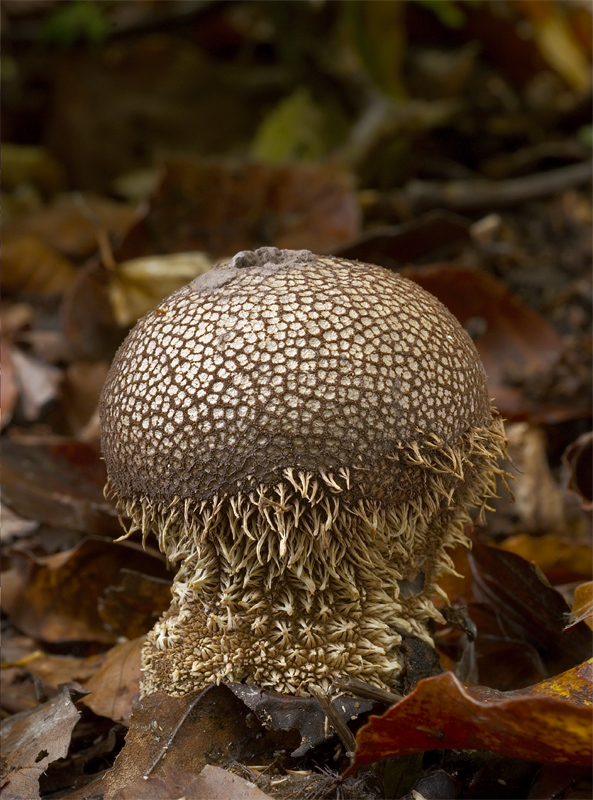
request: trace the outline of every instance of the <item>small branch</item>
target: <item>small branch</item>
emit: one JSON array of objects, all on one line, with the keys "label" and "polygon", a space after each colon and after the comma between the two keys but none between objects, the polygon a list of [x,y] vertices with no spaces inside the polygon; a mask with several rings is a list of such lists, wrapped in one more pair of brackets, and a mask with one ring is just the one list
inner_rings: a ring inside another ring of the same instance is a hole
[{"label": "small branch", "polygon": [[345,749],[348,756],[353,756],[356,749],[356,739],[338,712],[333,705],[327,693],[317,686],[313,684],[309,684],[308,691],[317,699],[329,722],[333,728]]},{"label": "small branch", "polygon": [[334,686],[357,697],[383,703],[390,705],[397,703],[403,699],[402,695],[373,686],[358,679],[345,676],[345,677],[333,682]]},{"label": "small branch", "polygon": [[414,214],[438,207],[460,212],[465,212],[505,207],[549,196],[566,189],[586,184],[592,179],[593,161],[588,161],[524,177],[500,181],[476,180],[441,183],[413,180],[406,185],[403,190],[389,194],[395,206],[406,209],[409,213]]}]

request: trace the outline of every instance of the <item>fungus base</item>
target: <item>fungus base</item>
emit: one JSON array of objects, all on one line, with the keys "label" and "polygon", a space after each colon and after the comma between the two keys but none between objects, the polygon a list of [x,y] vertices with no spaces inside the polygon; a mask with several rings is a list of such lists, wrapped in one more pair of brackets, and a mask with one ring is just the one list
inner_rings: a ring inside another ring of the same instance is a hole
[{"label": "fungus base", "polygon": [[483,512],[496,487],[497,458],[504,455],[505,441],[502,423],[496,415],[490,423],[448,446],[433,436],[402,447],[384,469],[408,470],[415,493],[395,505],[382,507],[380,501],[353,496],[347,473],[314,475],[286,470],[282,483],[200,503],[182,499],[166,507],[138,500],[117,498],[120,506],[133,521],[129,531],[155,532],[170,562],[184,562],[173,584],[173,604],[149,635],[143,654],[143,694],[159,690],[179,696],[214,681],[245,681],[276,690],[307,695],[309,682],[327,688],[339,675],[353,675],[382,688],[392,687],[402,667],[399,651],[402,633],[413,634],[431,643],[427,621],[443,619],[431,600],[438,575],[454,568],[446,550],[458,544],[470,545],[464,530],[471,505]]}]

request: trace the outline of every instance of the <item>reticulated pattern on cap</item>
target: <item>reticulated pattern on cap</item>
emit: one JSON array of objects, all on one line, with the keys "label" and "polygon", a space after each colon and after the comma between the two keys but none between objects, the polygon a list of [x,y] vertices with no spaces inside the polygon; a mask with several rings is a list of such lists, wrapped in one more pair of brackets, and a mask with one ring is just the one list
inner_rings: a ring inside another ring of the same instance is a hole
[{"label": "reticulated pattern on cap", "polygon": [[288,468],[315,474],[358,473],[365,492],[380,497],[402,489],[394,467],[401,446],[432,437],[441,443],[453,442],[471,428],[485,424],[491,414],[483,369],[471,340],[453,316],[437,300],[414,283],[377,266],[268,248],[236,256],[230,265],[219,267],[174,293],[140,321],[120,348],[108,377],[102,397],[102,445],[112,485],[123,497],[148,496],[160,501],[188,497],[200,500],[247,490],[250,485],[278,485]]}]

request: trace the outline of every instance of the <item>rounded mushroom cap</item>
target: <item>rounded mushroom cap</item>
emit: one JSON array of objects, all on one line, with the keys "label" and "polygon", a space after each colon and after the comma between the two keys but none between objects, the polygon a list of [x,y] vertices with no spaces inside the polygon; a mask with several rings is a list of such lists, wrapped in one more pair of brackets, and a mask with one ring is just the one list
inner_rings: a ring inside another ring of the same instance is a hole
[{"label": "rounded mushroom cap", "polygon": [[118,350],[101,397],[102,445],[112,488],[122,498],[148,497],[161,504],[188,498],[200,502],[282,482],[291,471],[323,476],[343,489],[391,503],[410,495],[409,477],[393,467],[402,448],[432,439],[435,446],[447,446],[472,430],[487,425],[492,416],[483,367],[471,339],[450,312],[428,292],[399,275],[373,265],[297,251],[264,248],[239,253],[229,264],[217,267],[177,291],[141,319]]}]

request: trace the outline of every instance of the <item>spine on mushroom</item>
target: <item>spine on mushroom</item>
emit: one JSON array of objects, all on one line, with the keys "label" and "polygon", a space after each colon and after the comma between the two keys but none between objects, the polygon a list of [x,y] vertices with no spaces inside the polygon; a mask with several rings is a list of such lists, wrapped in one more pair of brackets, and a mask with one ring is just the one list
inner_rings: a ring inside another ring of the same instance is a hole
[{"label": "spine on mushroom", "polygon": [[[464,527],[471,521],[467,509],[473,506],[481,518],[496,490],[496,477],[506,475],[496,463],[505,453],[506,442],[501,418],[494,412],[490,420],[448,444],[432,434],[401,445],[392,458],[393,468],[413,475],[414,495],[400,503],[391,504],[353,494],[349,470],[309,472],[287,469],[277,485],[254,485],[232,495],[216,496],[205,502],[178,497],[166,504],[140,497],[123,496],[111,482],[106,489],[130,521],[126,536],[140,529],[144,538],[153,531],[169,561],[182,564],[174,582],[172,606],[149,635],[143,652],[144,694],[160,689],[177,696],[213,681],[244,681],[283,691],[306,694],[309,682],[328,687],[339,674],[353,675],[380,687],[391,687],[402,667],[399,647],[402,635],[411,634],[430,642],[428,621],[442,619],[432,600],[439,575],[454,570],[447,550],[459,544],[470,546]],[[416,587],[413,592],[401,592],[402,580]]]}]

